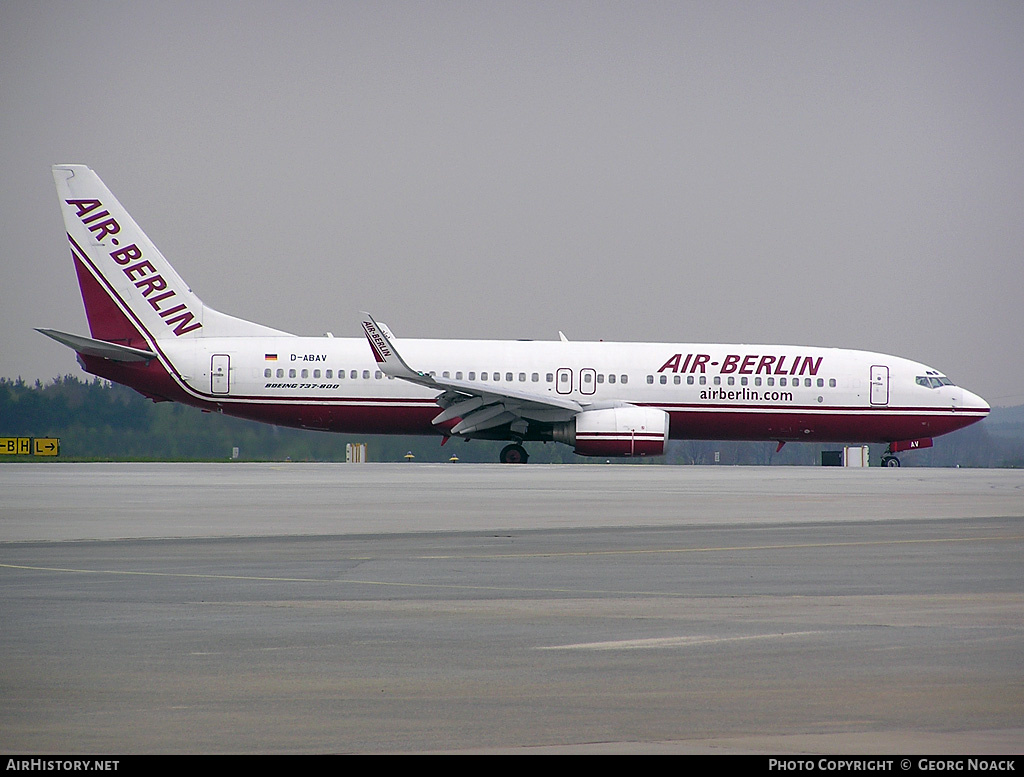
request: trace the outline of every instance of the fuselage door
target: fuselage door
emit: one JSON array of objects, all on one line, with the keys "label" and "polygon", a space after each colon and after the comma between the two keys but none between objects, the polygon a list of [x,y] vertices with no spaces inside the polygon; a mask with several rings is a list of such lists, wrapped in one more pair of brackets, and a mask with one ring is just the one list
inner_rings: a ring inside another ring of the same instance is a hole
[{"label": "fuselage door", "polygon": [[573,371],[568,368],[559,368],[556,373],[556,391],[560,394],[568,394],[572,392],[573,388]]},{"label": "fuselage door", "polygon": [[211,391],[215,394],[229,394],[230,359],[229,355],[223,354],[217,354],[212,356],[211,367]]},{"label": "fuselage door", "polygon": [[870,403],[873,405],[887,405],[889,396],[889,371],[887,366],[881,365],[872,365],[870,369]]},{"label": "fuselage door", "polygon": [[596,371],[592,368],[585,368],[580,370],[579,385],[580,393],[590,395],[594,394],[596,390]]}]

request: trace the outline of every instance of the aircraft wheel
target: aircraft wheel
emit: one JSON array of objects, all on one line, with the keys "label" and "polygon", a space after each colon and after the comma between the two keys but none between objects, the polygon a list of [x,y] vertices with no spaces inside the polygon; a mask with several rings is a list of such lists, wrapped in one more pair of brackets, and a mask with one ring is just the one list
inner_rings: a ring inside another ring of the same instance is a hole
[{"label": "aircraft wheel", "polygon": [[508,464],[523,464],[527,463],[529,457],[527,452],[523,446],[516,443],[509,445],[502,449],[500,456],[501,463]]},{"label": "aircraft wheel", "polygon": [[887,456],[882,458],[882,465],[885,467],[896,468],[900,467],[900,462],[898,458],[894,456]]}]

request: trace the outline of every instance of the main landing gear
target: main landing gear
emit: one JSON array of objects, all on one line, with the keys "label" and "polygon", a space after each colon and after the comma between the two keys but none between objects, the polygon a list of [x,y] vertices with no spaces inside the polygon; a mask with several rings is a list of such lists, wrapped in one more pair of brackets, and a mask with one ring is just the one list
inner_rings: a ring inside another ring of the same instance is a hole
[{"label": "main landing gear", "polygon": [[524,464],[528,462],[529,456],[525,448],[520,443],[514,443],[504,447],[500,454],[500,462],[504,464]]}]

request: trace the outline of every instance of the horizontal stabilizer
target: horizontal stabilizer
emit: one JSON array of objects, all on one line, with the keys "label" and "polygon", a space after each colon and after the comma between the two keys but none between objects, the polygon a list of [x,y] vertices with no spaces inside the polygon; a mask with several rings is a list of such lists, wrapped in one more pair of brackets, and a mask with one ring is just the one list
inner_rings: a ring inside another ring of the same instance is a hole
[{"label": "horizontal stabilizer", "polygon": [[83,355],[98,357],[118,362],[147,362],[157,357],[154,352],[62,332],[50,329],[36,328],[37,331]]}]

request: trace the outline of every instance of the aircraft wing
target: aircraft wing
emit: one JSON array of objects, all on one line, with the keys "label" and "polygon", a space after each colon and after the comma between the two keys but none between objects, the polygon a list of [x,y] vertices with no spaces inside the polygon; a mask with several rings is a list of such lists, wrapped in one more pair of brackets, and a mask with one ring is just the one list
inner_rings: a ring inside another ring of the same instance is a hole
[{"label": "aircraft wing", "polygon": [[452,435],[465,435],[510,423],[514,432],[518,423],[525,433],[527,420],[547,422],[566,421],[584,409],[580,403],[567,398],[517,390],[509,387],[444,378],[412,369],[400,355],[386,332],[369,314],[364,312],[362,326],[378,366],[384,374],[442,392],[435,400],[443,410],[432,422],[437,425],[457,419],[462,419],[449,430]]}]

